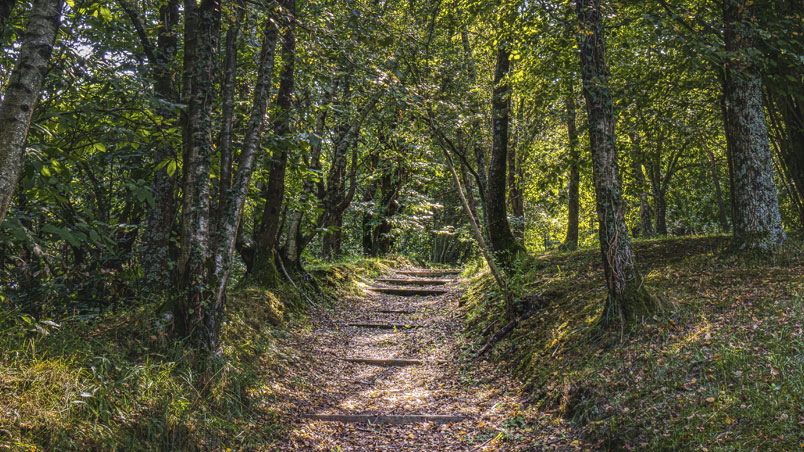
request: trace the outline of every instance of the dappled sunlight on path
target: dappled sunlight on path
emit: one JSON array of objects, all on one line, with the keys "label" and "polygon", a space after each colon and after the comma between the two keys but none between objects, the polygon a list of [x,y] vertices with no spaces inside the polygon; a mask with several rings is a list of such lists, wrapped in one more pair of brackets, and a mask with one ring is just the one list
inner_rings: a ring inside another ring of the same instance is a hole
[{"label": "dappled sunlight on path", "polygon": [[[523,405],[524,398],[516,382],[495,372],[493,364],[464,360],[461,345],[461,318],[457,308],[460,294],[456,275],[439,275],[442,281],[433,285],[417,282],[398,282],[387,278],[376,281],[374,287],[409,287],[446,290],[442,295],[410,296],[383,294],[367,289],[364,296],[345,299],[333,312],[316,316],[310,329],[299,335],[293,348],[303,353],[277,386],[271,386],[272,407],[280,410],[287,422],[284,442],[267,449],[286,451],[511,451],[542,450],[549,442],[536,441],[524,427],[534,422]],[[350,324],[396,325],[417,327],[386,329],[346,326]],[[426,279],[415,275],[397,275],[399,279]]]}]

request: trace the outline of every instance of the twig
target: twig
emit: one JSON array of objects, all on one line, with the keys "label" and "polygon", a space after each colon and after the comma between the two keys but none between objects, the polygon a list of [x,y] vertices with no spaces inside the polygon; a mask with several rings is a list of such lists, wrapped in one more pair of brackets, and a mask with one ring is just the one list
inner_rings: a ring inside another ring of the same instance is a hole
[{"label": "twig", "polygon": [[509,334],[523,321],[530,317],[535,310],[535,303],[531,302],[528,306],[527,310],[495,333],[478,352],[477,357],[478,359],[490,351],[498,342]]}]

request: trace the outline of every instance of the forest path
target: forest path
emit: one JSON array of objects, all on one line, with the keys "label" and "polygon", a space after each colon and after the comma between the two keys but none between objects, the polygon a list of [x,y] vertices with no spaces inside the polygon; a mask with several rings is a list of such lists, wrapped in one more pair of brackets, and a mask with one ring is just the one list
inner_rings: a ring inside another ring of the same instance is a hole
[{"label": "forest path", "polygon": [[[375,280],[362,296],[345,298],[333,311],[314,314],[310,327],[296,337],[291,348],[302,354],[283,378],[269,387],[271,408],[279,410],[285,423],[282,443],[270,446],[268,450],[347,452],[394,451],[511,451],[540,450],[550,443],[536,440],[524,431],[526,424],[534,421],[521,415],[524,400],[517,382],[502,376],[490,363],[460,362],[462,320],[457,306],[461,293],[456,274],[442,275],[418,273],[416,269]],[[393,288],[440,289],[429,295],[397,295],[382,293],[372,288]],[[429,283],[422,282],[429,278],[438,278]]]}]

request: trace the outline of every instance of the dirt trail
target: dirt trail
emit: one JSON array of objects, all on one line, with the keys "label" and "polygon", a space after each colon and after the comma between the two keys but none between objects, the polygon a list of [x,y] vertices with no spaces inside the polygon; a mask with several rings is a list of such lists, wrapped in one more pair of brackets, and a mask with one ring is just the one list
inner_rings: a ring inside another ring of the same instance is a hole
[{"label": "dirt trail", "polygon": [[[292,347],[303,352],[290,372],[269,387],[273,408],[280,410],[288,421],[284,442],[267,450],[294,451],[512,451],[541,450],[550,443],[550,437],[532,438],[525,426],[536,421],[522,411],[523,398],[517,383],[501,376],[489,363],[459,363],[461,318],[457,311],[460,292],[455,275],[439,275],[438,279],[448,283],[428,284],[380,279],[371,284],[378,288],[447,289],[445,294],[425,296],[408,296],[384,294],[366,289],[365,296],[347,298],[330,313],[313,316],[311,328],[295,338]],[[392,279],[427,279],[433,277],[398,273],[385,276]],[[395,329],[348,326],[350,324],[398,325]]]}]

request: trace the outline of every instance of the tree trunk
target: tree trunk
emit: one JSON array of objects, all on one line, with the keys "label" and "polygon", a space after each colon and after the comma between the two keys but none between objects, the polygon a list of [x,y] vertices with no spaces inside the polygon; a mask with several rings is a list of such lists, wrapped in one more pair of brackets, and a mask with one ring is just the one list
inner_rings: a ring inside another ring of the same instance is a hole
[{"label": "tree trunk", "polygon": [[269,175],[269,180],[264,192],[265,205],[255,246],[252,274],[258,282],[267,287],[275,287],[278,283],[279,275],[275,265],[281,212],[285,191],[285,176],[287,164],[287,153],[285,149],[289,140],[292,102],[295,82],[295,58],[296,48],[295,25],[295,0],[282,0],[283,13],[288,15],[285,31],[282,40],[282,53],[283,67],[280,76],[280,85],[276,100],[278,112],[272,128],[279,142],[278,155],[274,156]]},{"label": "tree trunk", "polygon": [[[288,266],[298,270],[301,266],[300,262],[301,254],[308,242],[309,238],[304,238],[301,229],[304,212],[301,210],[291,211],[286,241],[282,250],[282,257],[287,262]],[[324,94],[321,105],[317,113],[315,130],[315,134],[318,139],[313,143],[307,165],[310,170],[321,172],[321,163],[320,159],[327,115],[332,98],[337,87],[337,81],[333,81],[332,85]],[[299,203],[303,206],[314,192],[315,184],[311,178],[307,177],[303,182]]]},{"label": "tree trunk", "polygon": [[786,235],[781,222],[777,192],[773,176],[773,169],[763,103],[762,82],[759,70],[752,62],[746,62],[746,52],[756,51],[756,34],[753,23],[753,8],[748,0],[723,0],[726,51],[733,54],[725,64],[724,91],[726,116],[725,126],[727,136],[732,138],[733,189],[732,198],[735,206],[733,220],[734,229],[733,248],[741,250],[773,251],[784,242]]},{"label": "tree trunk", "polygon": [[190,146],[185,148],[182,211],[181,250],[178,265],[178,276],[179,286],[183,291],[178,301],[176,317],[177,333],[188,338],[190,343],[203,352],[212,353],[217,347],[223,300],[215,298],[212,269],[212,252],[210,244],[211,222],[210,213],[210,163],[214,148],[212,140],[212,110],[215,93],[215,81],[221,12],[220,0],[204,0],[195,8],[195,0],[186,0],[185,11],[193,16],[194,28],[185,30],[185,38],[194,35],[195,42],[192,86],[187,115]]},{"label": "tree trunk", "polygon": [[722,194],[722,191],[719,180],[719,175],[714,154],[708,147],[706,149],[710,165],[710,169],[712,173],[713,181],[716,194],[716,200],[718,207],[720,225],[723,232],[729,232],[729,225],[725,205]]},{"label": "tree trunk", "polygon": [[662,188],[658,188],[653,192],[657,235],[666,236],[668,235],[666,216],[666,191]]},{"label": "tree trunk", "polygon": [[561,248],[568,250],[574,250],[578,248],[579,230],[579,202],[580,196],[579,192],[580,180],[580,154],[578,144],[578,138],[576,120],[576,115],[575,94],[570,83],[569,92],[566,98],[567,117],[566,115],[568,138],[568,149],[570,169],[569,180],[568,207],[568,220],[566,238]]},{"label": "tree trunk", "polygon": [[615,120],[612,108],[613,104],[608,83],[608,71],[605,61],[605,45],[600,0],[577,0],[577,11],[580,27],[578,42],[584,95],[586,99],[598,221],[600,246],[608,294],[602,319],[603,324],[623,324],[648,314],[656,308],[655,300],[650,296],[643,285],[642,277],[636,266],[635,256],[632,249],[623,213],[623,204],[615,143]]},{"label": "tree trunk", "polygon": [[[352,201],[356,189],[357,149],[357,140],[362,125],[371,110],[372,111],[382,95],[382,91],[377,91],[368,101],[356,118],[349,122],[345,118],[338,128],[338,132],[330,170],[327,177],[326,187],[321,194],[324,210],[322,225],[327,230],[322,238],[322,253],[326,259],[331,260],[341,254],[341,249],[343,214]],[[347,191],[345,185],[348,149],[352,149],[352,166],[349,175],[351,185]],[[344,97],[350,96],[348,84],[344,84]]]},{"label": "tree trunk", "polygon": [[239,11],[234,22],[230,24],[226,34],[225,43],[225,55],[223,63],[222,106],[221,130],[219,135],[218,146],[220,157],[220,171],[218,189],[218,205],[216,209],[216,218],[219,217],[224,208],[226,202],[223,195],[231,188],[233,152],[233,136],[235,101],[235,89],[237,70],[238,37],[242,21],[245,15],[245,5],[238,4]]},{"label": "tree trunk", "polygon": [[793,96],[783,92],[776,92],[778,88],[766,87],[768,92],[767,99],[772,141],[776,153],[777,161],[794,205],[798,214],[800,226],[804,228],[804,102]]},{"label": "tree trunk", "polygon": [[633,147],[633,158],[631,159],[636,181],[638,195],[640,200],[640,232],[643,237],[649,238],[655,236],[656,233],[653,227],[652,218],[653,213],[649,203],[646,190],[647,184],[642,165],[643,157],[641,146],[641,136],[636,131],[630,136]]},{"label": "tree trunk", "polygon": [[[177,206],[175,190],[176,186],[175,168],[169,173],[166,163],[177,158],[176,150],[170,145],[154,147],[154,165],[163,167],[155,170],[152,191],[154,203],[146,212],[145,232],[142,237],[140,260],[143,271],[145,293],[155,296],[163,296],[171,284],[171,263],[175,261],[175,251],[171,252],[171,236],[175,222]],[[176,70],[174,61],[178,47],[177,28],[180,21],[178,0],[171,0],[160,8],[160,28],[155,52],[145,52],[155,58],[149,62],[154,73],[154,94],[166,103],[179,103],[179,95],[176,85]],[[160,108],[158,112],[164,130],[174,127],[178,118],[171,108]],[[148,48],[147,34],[141,36],[143,48]],[[136,14],[129,13],[136,27],[140,28]]]},{"label": "tree trunk", "polygon": [[243,145],[232,184],[222,196],[223,200],[221,214],[218,219],[216,259],[217,289],[216,296],[221,299],[225,297],[225,291],[230,273],[237,238],[247,195],[263,136],[263,124],[271,93],[276,44],[279,32],[275,23],[276,15],[273,10],[263,25],[263,35],[259,59],[256,85],[254,90],[250,114],[244,135]]},{"label": "tree trunk", "polygon": [[[474,116],[469,129],[470,134],[469,141],[474,152],[477,169],[476,173],[477,175],[476,181],[479,195],[482,201],[485,202],[487,190],[487,169],[486,152],[481,140],[478,135],[481,127],[478,117],[479,111],[477,95],[474,93],[470,93],[470,113]],[[469,77],[469,83],[476,83],[477,75],[467,30],[464,26],[461,31],[462,44],[464,55],[464,65]]]},{"label": "tree trunk", "polygon": [[6,215],[23,166],[27,137],[34,109],[40,95],[48,69],[48,65],[61,21],[62,0],[36,0],[30,13],[30,18],[21,42],[19,55],[0,104],[0,225]]},{"label": "tree trunk", "polygon": [[506,168],[509,136],[510,106],[510,98],[511,90],[507,79],[510,63],[508,50],[501,43],[497,51],[497,59],[494,80],[495,84],[492,100],[492,118],[493,132],[492,153],[489,168],[486,206],[489,240],[491,247],[501,266],[507,271],[512,271],[514,262],[520,254],[524,254],[524,249],[512,234],[507,216],[506,189]]}]

